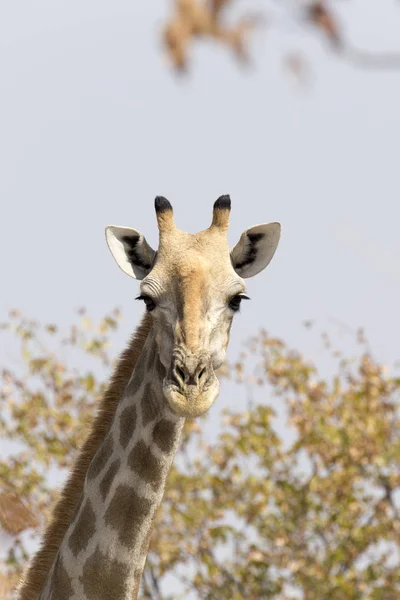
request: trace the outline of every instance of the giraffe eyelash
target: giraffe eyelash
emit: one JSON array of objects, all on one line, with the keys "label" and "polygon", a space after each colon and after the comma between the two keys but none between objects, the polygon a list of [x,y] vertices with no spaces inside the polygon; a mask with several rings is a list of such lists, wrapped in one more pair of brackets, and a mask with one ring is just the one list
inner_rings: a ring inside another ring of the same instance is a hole
[{"label": "giraffe eyelash", "polygon": [[140,295],[134,299],[139,300],[140,300],[144,302],[146,307],[146,311],[149,312],[153,311],[156,307],[156,303],[155,302],[150,296],[144,295]]},{"label": "giraffe eyelash", "polygon": [[229,308],[235,312],[239,312],[240,310],[241,301],[244,300],[250,300],[250,299],[247,295],[243,294],[236,294],[229,300],[228,304]]}]

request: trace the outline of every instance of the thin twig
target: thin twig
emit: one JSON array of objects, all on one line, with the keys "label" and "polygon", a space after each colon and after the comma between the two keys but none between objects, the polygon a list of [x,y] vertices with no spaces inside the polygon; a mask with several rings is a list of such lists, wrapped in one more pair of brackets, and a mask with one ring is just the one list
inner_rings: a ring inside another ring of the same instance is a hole
[{"label": "thin twig", "polygon": [[375,53],[368,51],[360,50],[354,47],[348,45],[343,52],[344,56],[355,66],[368,69],[385,70],[385,71],[394,70],[400,70],[400,52]]}]

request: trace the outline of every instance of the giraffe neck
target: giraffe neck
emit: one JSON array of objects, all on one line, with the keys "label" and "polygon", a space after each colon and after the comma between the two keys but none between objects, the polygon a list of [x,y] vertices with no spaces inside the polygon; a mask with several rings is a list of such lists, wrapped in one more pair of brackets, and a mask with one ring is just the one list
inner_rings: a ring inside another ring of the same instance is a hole
[{"label": "giraffe neck", "polygon": [[153,522],[163,495],[166,481],[179,441],[184,419],[176,416],[169,408],[162,391],[163,368],[159,360],[156,349],[154,332],[150,332],[132,376],[120,401],[109,431],[93,459],[87,473],[80,503],[61,544],[55,561],[39,600],[103,600],[110,598],[117,600],[133,600],[137,597],[150,539]]}]

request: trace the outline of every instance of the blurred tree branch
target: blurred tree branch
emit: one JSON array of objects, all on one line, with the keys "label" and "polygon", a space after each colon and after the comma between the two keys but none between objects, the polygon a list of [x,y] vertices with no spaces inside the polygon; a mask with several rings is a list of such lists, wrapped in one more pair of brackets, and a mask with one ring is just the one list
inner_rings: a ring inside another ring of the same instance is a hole
[{"label": "blurred tree branch", "polygon": [[[281,2],[266,0],[263,4],[263,12],[256,15],[246,13],[241,16],[232,18],[235,0],[175,0],[173,11],[162,32],[162,39],[171,63],[177,72],[188,72],[190,47],[196,40],[207,39],[226,46],[240,64],[248,64],[250,60],[248,45],[249,38],[254,29],[266,23],[267,10],[269,27],[274,27],[274,19],[268,9],[273,5],[278,6],[288,20],[298,23],[304,31],[309,27],[323,36],[329,43],[331,50],[355,66],[373,69],[400,69],[400,52],[375,52],[357,49],[350,38],[346,37],[335,11],[337,0],[307,0],[295,2]],[[299,76],[302,69],[302,60],[299,55],[290,54],[285,60],[286,66]]]}]

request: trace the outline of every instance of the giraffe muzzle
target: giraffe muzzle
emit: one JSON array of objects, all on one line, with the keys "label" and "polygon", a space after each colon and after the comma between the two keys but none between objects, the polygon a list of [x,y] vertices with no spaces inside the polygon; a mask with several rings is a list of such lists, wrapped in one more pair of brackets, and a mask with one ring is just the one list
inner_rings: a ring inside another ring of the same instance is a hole
[{"label": "giraffe muzzle", "polygon": [[203,358],[199,359],[192,355],[179,352],[173,357],[169,372],[164,383],[164,392],[171,407],[174,411],[183,416],[190,417],[194,417],[199,416],[209,409],[217,397],[219,390],[219,383],[210,360]]}]

